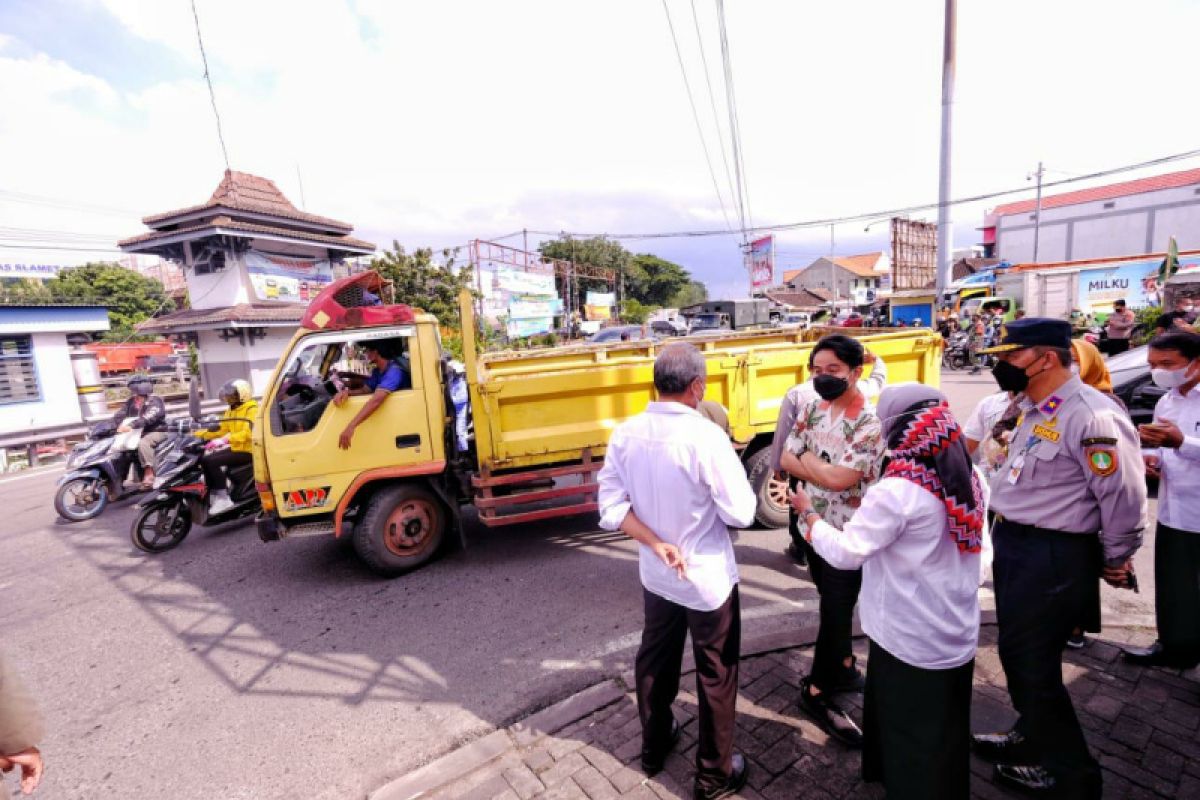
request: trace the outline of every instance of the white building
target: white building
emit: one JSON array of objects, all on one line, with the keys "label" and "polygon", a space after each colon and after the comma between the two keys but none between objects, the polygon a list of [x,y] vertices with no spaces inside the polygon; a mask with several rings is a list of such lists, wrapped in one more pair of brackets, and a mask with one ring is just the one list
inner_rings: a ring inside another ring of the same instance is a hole
[{"label": "white building", "polygon": [[[14,434],[47,427],[78,425],[84,420],[74,377],[68,335],[100,332],[109,330],[107,310],[101,306],[19,306],[0,306],[0,434]],[[96,387],[81,387],[86,391]]]},{"label": "white building", "polygon": [[184,268],[190,308],[146,321],[138,326],[139,332],[193,336],[199,352],[202,382],[209,398],[227,380],[246,377],[259,395],[312,298],[338,275],[345,274],[345,259],[374,253],[374,244],[350,237],[352,225],[298,210],[269,179],[229,170],[207,203],[143,218],[152,231],[118,243],[125,252],[157,255]]},{"label": "white building", "polygon": [[[1057,262],[1164,252],[1167,248],[1170,237],[1174,236],[1181,250],[1200,248],[1200,168],[1043,197],[1038,221],[1036,199],[999,205],[985,217],[982,243],[987,255],[1014,263]],[[1035,231],[1037,239],[1037,254],[1034,258]]]}]

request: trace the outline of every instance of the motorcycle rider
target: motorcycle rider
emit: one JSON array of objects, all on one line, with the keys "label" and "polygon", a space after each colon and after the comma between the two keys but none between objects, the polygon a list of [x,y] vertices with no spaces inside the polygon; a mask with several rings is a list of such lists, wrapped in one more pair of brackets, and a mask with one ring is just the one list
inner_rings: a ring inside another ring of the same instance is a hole
[{"label": "motorcycle rider", "polygon": [[201,458],[200,463],[210,495],[209,513],[214,516],[230,509],[235,505],[229,495],[226,468],[251,463],[251,422],[258,412],[258,403],[253,399],[251,385],[245,380],[237,379],[226,382],[219,391],[219,396],[229,407],[222,415],[220,427],[217,431],[201,431],[196,433],[197,437],[208,441],[206,452]]},{"label": "motorcycle rider", "polygon": [[[142,430],[137,450],[143,469],[140,489],[144,491],[151,489],[155,475],[156,463],[155,447],[168,436],[165,407],[162,399],[153,394],[153,380],[147,376],[136,376],[127,383],[131,395],[112,418],[119,434],[138,429]],[[126,488],[133,488],[138,484],[134,483]]]}]

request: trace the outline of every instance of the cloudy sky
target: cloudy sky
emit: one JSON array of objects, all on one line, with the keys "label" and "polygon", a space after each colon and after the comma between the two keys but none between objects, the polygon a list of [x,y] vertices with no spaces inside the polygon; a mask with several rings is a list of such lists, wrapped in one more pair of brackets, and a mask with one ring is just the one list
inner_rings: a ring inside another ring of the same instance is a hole
[{"label": "cloudy sky", "polygon": [[[315,212],[351,221],[360,235],[381,244],[442,246],[527,229],[619,233],[721,228],[736,218],[720,153],[729,149],[714,0],[685,1],[667,0],[725,204],[719,203],[687,100],[662,0],[196,0],[232,167],[272,178],[295,203]],[[0,243],[37,236],[54,244],[85,248],[141,232],[140,215],[202,202],[224,171],[188,0],[3,0],[0,4],[0,142]],[[767,225],[936,201],[943,3],[934,0],[837,2],[728,0],[727,22],[752,220]],[[1057,179],[1194,149],[1200,106],[1193,102],[1198,1],[1012,0],[1002,3],[960,2],[953,194],[959,196],[1019,187],[1040,159]],[[708,283],[714,295],[745,291],[736,235],[700,239],[635,241],[628,246],[679,261]],[[830,249],[828,228],[781,235],[780,267],[801,266]],[[835,249],[846,254],[884,247],[887,225],[837,227]],[[67,263],[101,255],[74,250],[20,250],[5,246],[0,261]],[[974,242],[983,207],[955,208],[956,242]],[[710,108],[699,42],[710,67],[721,131]],[[1156,171],[1200,166],[1196,159]]]}]

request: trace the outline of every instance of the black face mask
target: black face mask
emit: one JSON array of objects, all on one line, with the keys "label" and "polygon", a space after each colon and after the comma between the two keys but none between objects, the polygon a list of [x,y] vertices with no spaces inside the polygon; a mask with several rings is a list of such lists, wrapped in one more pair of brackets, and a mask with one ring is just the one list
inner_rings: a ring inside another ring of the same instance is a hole
[{"label": "black face mask", "polygon": [[994,378],[1002,391],[1017,393],[1025,391],[1028,386],[1030,379],[1024,368],[1019,367],[1005,361],[998,361],[991,370]]},{"label": "black face mask", "polygon": [[813,380],[813,385],[815,390],[821,398],[827,401],[832,401],[842,396],[849,389],[849,383],[847,379],[828,375],[818,375]]}]

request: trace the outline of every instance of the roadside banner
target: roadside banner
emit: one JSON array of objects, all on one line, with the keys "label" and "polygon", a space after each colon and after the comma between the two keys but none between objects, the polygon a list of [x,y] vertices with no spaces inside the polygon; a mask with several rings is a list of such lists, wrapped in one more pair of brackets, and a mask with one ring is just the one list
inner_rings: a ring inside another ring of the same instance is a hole
[{"label": "roadside banner", "polygon": [[0,263],[0,278],[26,278],[49,279],[55,278],[60,270],[68,268],[59,265],[14,263]]},{"label": "roadside banner", "polygon": [[774,263],[774,235],[769,235],[751,242],[748,257],[752,286],[756,288],[773,285]]},{"label": "roadside banner", "polygon": [[586,294],[585,305],[592,306],[599,306],[612,307],[616,305],[615,293],[605,293],[589,291]]},{"label": "roadside banner", "polygon": [[611,311],[612,307],[608,305],[599,305],[587,304],[584,306],[585,314],[588,320],[608,320],[612,318]]},{"label": "roadside banner", "polygon": [[269,254],[259,251],[251,250],[242,254],[257,299],[307,304],[334,279],[330,260],[314,259]]}]

